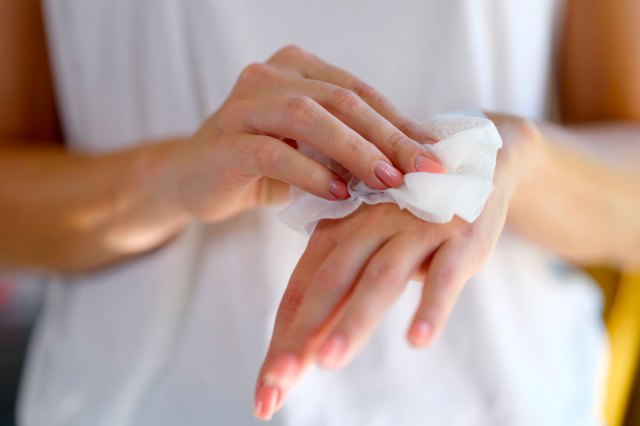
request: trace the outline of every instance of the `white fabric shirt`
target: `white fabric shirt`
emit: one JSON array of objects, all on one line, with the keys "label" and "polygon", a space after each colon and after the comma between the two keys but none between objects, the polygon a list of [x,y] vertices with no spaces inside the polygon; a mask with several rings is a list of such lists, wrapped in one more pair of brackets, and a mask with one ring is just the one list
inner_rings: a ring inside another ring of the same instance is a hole
[{"label": "white fabric shirt", "polygon": [[[156,138],[192,132],[224,101],[241,69],[250,62],[261,61],[286,44],[296,43],[371,83],[414,119],[423,119],[436,112],[461,108],[484,108],[540,119],[549,113],[554,31],[562,9],[556,1],[458,0],[339,1],[251,0],[46,0],[46,20],[59,100],[70,150],[96,154],[122,150]],[[20,402],[19,418],[23,425],[260,425],[252,416],[253,386],[269,339],[277,304],[307,239],[283,226],[276,218],[278,207],[243,214],[216,225],[194,223],[174,241],[152,252],[93,273],[51,277],[45,306],[32,342]],[[545,251],[506,233],[481,271],[465,288],[442,338],[428,351],[410,350],[403,337],[418,301],[420,286],[411,284],[354,362],[337,374],[312,370],[270,424],[303,426],[350,425],[587,425],[597,423],[598,373],[604,346],[600,293],[590,281]]]}]

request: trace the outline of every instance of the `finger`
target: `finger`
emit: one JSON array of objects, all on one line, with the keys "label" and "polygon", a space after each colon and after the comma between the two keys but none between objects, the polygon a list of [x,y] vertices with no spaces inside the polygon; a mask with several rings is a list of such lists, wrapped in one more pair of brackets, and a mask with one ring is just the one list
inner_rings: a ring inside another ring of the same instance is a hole
[{"label": "finger", "polygon": [[297,46],[286,46],[274,54],[267,62],[288,74],[292,76],[320,80],[351,90],[357,94],[380,114],[385,117],[395,126],[411,138],[421,143],[433,143],[437,141],[437,137],[398,111],[388,99],[375,89],[352,74],[338,67],[331,65],[315,55]]},{"label": "finger", "polygon": [[292,323],[286,338],[289,349],[295,352],[302,352],[311,340],[318,335],[323,326],[336,314],[339,307],[354,287],[360,274],[367,262],[384,243],[388,237],[387,235],[367,232],[342,242],[327,258],[316,272],[307,290],[298,314]]},{"label": "finger", "polygon": [[327,69],[322,68],[319,72],[309,74],[313,78],[328,82],[352,91],[360,97],[377,112],[389,120],[393,125],[410,138],[423,144],[426,143],[432,144],[438,141],[437,137],[426,129],[400,112],[388,99],[374,88],[356,77],[344,71],[327,64]]},{"label": "finger", "polygon": [[349,198],[348,189],[342,178],[320,163],[302,154],[288,144],[269,136],[246,134],[240,140],[240,144],[244,145],[249,154],[241,153],[245,158],[243,171],[249,175],[264,176],[287,183],[322,198],[334,201]]},{"label": "finger", "polygon": [[[327,256],[325,262],[318,266],[311,281],[308,275],[304,279],[311,283],[304,288],[304,294],[300,301],[300,292],[296,293],[296,311],[294,318],[288,317],[289,321],[288,326],[277,325],[278,333],[277,341],[272,346],[261,372],[261,382],[266,383],[278,391],[278,401],[275,405],[276,410],[282,406],[288,393],[304,372],[315,361],[308,355],[313,345],[313,341],[325,338],[321,328],[332,326],[332,315],[338,315],[341,302],[348,292],[366,261],[384,241],[385,239],[368,233],[360,238],[349,239],[350,243],[341,244]],[[296,364],[290,361],[293,354],[297,354]],[[300,278],[292,276],[292,282]]]},{"label": "finger", "polygon": [[466,282],[476,271],[476,258],[470,244],[465,245],[461,244],[445,243],[434,255],[428,270],[422,293],[421,301],[412,322],[407,335],[409,342],[417,347],[426,347],[441,333],[458,297]]},{"label": "finger", "polygon": [[419,172],[444,173],[445,169],[440,163],[417,142],[408,137],[404,132],[400,130],[385,117],[378,112],[353,91],[332,84],[317,80],[306,79],[293,82],[290,87],[299,93],[304,93],[312,98],[347,125],[376,146],[404,173]]},{"label": "finger", "polygon": [[308,78],[325,81],[352,91],[360,97],[376,111],[381,115],[388,119],[391,123],[411,138],[421,143],[433,143],[438,140],[434,135],[418,124],[400,112],[386,97],[373,87],[350,73],[339,68],[326,63],[319,59],[314,65],[309,68],[306,74]]},{"label": "finger", "polygon": [[306,96],[279,96],[260,100],[235,102],[239,117],[244,117],[248,130],[255,133],[264,133],[302,141],[333,160],[339,163],[372,188],[381,189],[400,186],[403,181],[403,175],[379,149],[326,110],[311,98]]},{"label": "finger", "polygon": [[295,354],[289,354],[284,351],[286,341],[282,338],[287,334],[290,325],[298,311],[302,300],[312,276],[331,251],[336,247],[336,243],[329,232],[318,232],[314,233],[293,272],[278,308],[273,332],[268,351],[259,372],[256,387],[254,413],[256,417],[267,420],[282,404],[286,395],[281,391],[280,384],[298,377],[306,367]]},{"label": "finger", "polygon": [[345,309],[336,325],[318,352],[318,361],[323,367],[333,369],[340,368],[353,358],[389,309],[403,291],[412,274],[419,266],[424,259],[428,248],[428,243],[420,236],[411,234],[399,236],[392,239],[381,248],[371,259],[364,270]]},{"label": "finger", "polygon": [[336,248],[338,244],[331,232],[320,232],[325,230],[327,225],[331,227],[332,221],[322,221],[310,239],[306,248],[296,266],[291,276],[278,308],[272,337],[267,358],[277,352],[282,352],[286,345],[283,337],[287,335],[291,324],[301,308],[301,304],[308,290],[311,281],[319,268]]},{"label": "finger", "polygon": [[318,57],[296,46],[287,46],[272,56],[267,62],[274,65],[295,75],[326,82],[353,91],[381,115],[388,119],[391,123],[411,138],[422,143],[431,143],[438,141],[436,137],[421,126],[408,118],[397,110],[390,101],[379,92],[352,74],[340,68],[327,63]]}]

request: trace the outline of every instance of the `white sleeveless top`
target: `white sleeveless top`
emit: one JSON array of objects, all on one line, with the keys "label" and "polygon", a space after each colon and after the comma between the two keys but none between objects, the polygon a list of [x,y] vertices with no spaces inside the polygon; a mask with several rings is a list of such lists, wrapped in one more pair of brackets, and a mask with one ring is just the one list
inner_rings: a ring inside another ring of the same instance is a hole
[{"label": "white sleeveless top", "polygon": [[[549,113],[554,28],[561,8],[552,0],[525,1],[489,0],[306,1],[286,0],[46,0],[46,19],[59,99],[70,150],[100,154],[128,148],[147,140],[192,132],[223,102],[244,65],[265,59],[283,45],[295,43],[352,72],[377,88],[417,121],[441,110],[483,107],[541,119]],[[216,226],[194,223],[174,241],[152,252],[93,273],[51,277],[44,311],[32,341],[18,415],[23,425],[261,425],[252,417],[253,387],[269,339],[277,304],[307,240],[277,222],[276,207],[243,214]],[[484,267],[465,289],[442,338],[428,351],[410,350],[403,337],[419,298],[419,286],[411,284],[356,360],[341,372],[311,371],[270,424],[302,426],[351,425],[587,425],[597,423],[598,372],[604,341],[600,294],[589,280],[547,253],[514,236],[505,234]]]}]

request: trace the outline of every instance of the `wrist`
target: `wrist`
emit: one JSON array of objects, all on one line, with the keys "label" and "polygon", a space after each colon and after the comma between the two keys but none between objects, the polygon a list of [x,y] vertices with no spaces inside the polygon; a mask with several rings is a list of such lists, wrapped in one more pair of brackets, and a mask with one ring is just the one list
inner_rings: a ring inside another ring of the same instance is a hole
[{"label": "wrist", "polygon": [[498,152],[496,170],[494,181],[496,185],[504,187],[511,194],[519,184],[531,175],[539,162],[544,148],[544,141],[539,128],[534,122],[521,118],[499,114],[486,114],[494,123],[503,140],[503,146]]},{"label": "wrist", "polygon": [[192,219],[182,201],[179,184],[179,172],[176,159],[182,140],[175,139],[146,146],[137,151],[134,157],[131,176],[130,185],[138,193],[144,194],[142,198],[158,215],[178,226],[182,226]]}]

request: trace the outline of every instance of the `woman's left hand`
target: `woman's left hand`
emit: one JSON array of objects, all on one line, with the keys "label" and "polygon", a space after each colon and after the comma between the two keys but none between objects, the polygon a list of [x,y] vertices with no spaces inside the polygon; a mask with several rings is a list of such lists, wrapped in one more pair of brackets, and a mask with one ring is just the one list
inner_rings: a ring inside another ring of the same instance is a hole
[{"label": "woman's left hand", "polygon": [[337,220],[326,220],[319,223],[291,277],[278,311],[270,347],[260,372],[255,397],[255,416],[268,420],[282,405],[288,392],[308,366],[315,362],[328,369],[339,369],[355,356],[390,307],[403,291],[407,282],[413,277],[424,282],[422,297],[408,332],[408,341],[418,347],[425,347],[440,333],[464,285],[480,268],[491,252],[504,226],[511,195],[526,167],[517,163],[524,156],[532,159],[531,148],[540,137],[535,126],[523,120],[507,116],[491,115],[503,139],[503,148],[499,151],[494,183],[494,190],[477,220],[470,224],[458,218],[444,224],[424,222],[393,204],[364,205],[348,217]]}]

